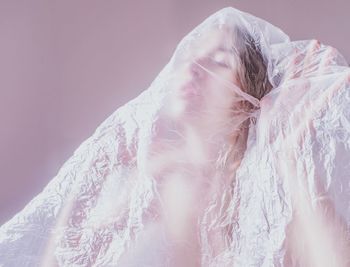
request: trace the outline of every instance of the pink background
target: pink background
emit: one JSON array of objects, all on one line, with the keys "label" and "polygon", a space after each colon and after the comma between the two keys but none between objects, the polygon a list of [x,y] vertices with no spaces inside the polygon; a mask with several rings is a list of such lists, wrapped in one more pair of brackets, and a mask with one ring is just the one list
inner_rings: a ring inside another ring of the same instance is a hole
[{"label": "pink background", "polygon": [[232,6],[267,20],[281,28],[293,39],[318,39],[337,48],[349,61],[350,57],[349,13],[350,1],[298,0],[243,0],[239,1],[209,0],[196,0],[98,1],[82,0],[38,1],[0,0],[0,121],[1,125],[0,152],[1,187],[0,192],[0,225],[19,211],[36,195],[40,192],[79,145],[94,132],[95,128],[116,109],[145,90],[169,59],[180,39],[212,13],[226,6]]}]

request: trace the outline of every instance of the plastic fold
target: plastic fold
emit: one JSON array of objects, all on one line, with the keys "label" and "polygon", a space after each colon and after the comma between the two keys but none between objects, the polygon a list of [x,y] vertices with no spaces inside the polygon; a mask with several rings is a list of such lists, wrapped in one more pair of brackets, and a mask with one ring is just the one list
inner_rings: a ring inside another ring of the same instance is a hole
[{"label": "plastic fold", "polygon": [[119,108],[97,127],[96,131],[80,145],[43,190],[18,213],[0,228],[0,266],[8,267],[29,266],[83,266],[158,267],[171,266],[338,267],[349,266],[350,174],[350,69],[345,59],[336,49],[317,40],[292,41],[282,30],[263,20],[247,13],[228,7],[214,13],[181,40],[168,63],[151,84],[142,94]]}]

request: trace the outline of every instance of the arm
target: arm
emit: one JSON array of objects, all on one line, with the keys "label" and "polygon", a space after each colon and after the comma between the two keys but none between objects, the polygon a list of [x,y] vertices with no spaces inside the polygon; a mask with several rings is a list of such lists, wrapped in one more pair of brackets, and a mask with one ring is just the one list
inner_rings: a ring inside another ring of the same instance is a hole
[{"label": "arm", "polygon": [[[304,137],[308,134],[313,131],[312,124],[312,120],[317,113],[345,86],[349,84],[350,80],[350,72],[344,73],[334,84],[326,90],[321,91],[317,99],[310,102],[305,102],[305,104],[300,112],[292,112],[287,121],[293,130],[288,132],[282,132],[282,137],[281,150],[276,160],[279,176],[287,182],[290,187],[293,209],[293,219],[287,230],[287,254],[288,262],[292,267],[297,262],[303,266],[316,266],[320,267],[333,266],[347,266],[348,262],[348,255],[350,251],[350,245],[348,241],[348,233],[346,233],[346,225],[335,212],[334,206],[330,198],[323,202],[325,191],[320,178],[314,177],[320,188],[318,205],[314,206],[311,198],[308,192],[307,177],[308,173],[303,167],[297,166],[297,156],[294,149],[291,145],[298,145],[298,150],[302,150]],[[324,52],[325,56],[317,67],[316,73],[320,75],[327,72],[327,68],[336,54],[330,47],[330,51]],[[307,73],[309,67],[316,68],[311,64],[312,58],[319,47],[319,43],[316,42],[312,43],[305,57],[304,64],[305,67],[302,73]],[[279,101],[289,100],[288,105],[293,105],[293,96],[284,95],[282,90]],[[290,80],[301,74],[300,73],[291,68],[287,76]],[[309,88],[305,87],[300,89],[306,92]]]}]

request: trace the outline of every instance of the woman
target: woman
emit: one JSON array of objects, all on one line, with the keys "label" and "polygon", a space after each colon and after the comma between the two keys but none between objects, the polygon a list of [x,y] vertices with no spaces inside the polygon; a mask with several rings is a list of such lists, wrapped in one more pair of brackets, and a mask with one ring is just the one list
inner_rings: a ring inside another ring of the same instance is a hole
[{"label": "woman", "polygon": [[[203,242],[198,236],[201,230],[197,221],[213,214],[221,217],[217,223],[227,215],[219,209],[229,204],[232,198],[235,174],[245,150],[248,135],[249,119],[254,111],[253,105],[243,97],[259,99],[272,88],[267,79],[267,69],[258,47],[256,47],[250,34],[238,28],[232,29],[224,27],[214,28],[204,33],[196,42],[199,46],[191,56],[184,68],[175,73],[176,87],[168,96],[160,116],[154,123],[154,131],[146,160],[147,170],[156,181],[156,188],[159,198],[155,202],[156,207],[150,215],[152,229],[145,225],[146,232],[162,229],[167,245],[171,248],[167,258],[170,266],[200,266]],[[203,236],[211,247],[212,258],[217,256],[227,248],[227,241],[230,237],[231,226],[229,224],[224,227],[206,229]],[[146,241],[137,241],[123,258],[121,266],[138,266],[142,263],[147,265],[144,255],[138,257],[136,251],[144,251],[154,242],[152,234],[146,235]],[[150,261],[149,266],[163,266],[165,259],[160,262]],[[217,204],[218,196],[224,196]],[[158,241],[165,246],[164,241]],[[239,88],[244,88],[244,92]]]},{"label": "woman", "polygon": [[[1,228],[0,243],[0,263],[6,266],[274,266],[347,266],[349,211],[341,209],[349,202],[349,192],[344,189],[347,170],[338,160],[350,157],[346,143],[349,133],[344,127],[350,114],[345,114],[349,69],[339,53],[318,43],[318,48],[311,49],[312,41],[292,42],[281,30],[258,18],[232,8],[225,8],[209,17],[181,41],[170,61],[144,93],[118,110],[99,126],[93,136],[84,142],[45,189],[18,214]],[[320,197],[333,207],[333,214],[324,214],[325,206]],[[331,131],[341,131],[341,136],[336,134]]]}]

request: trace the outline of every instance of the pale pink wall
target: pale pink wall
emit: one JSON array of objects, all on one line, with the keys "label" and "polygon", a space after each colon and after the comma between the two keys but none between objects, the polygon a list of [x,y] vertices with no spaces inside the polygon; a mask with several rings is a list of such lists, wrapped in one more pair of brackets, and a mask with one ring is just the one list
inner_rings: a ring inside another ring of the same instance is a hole
[{"label": "pale pink wall", "polygon": [[280,27],[294,39],[307,39],[316,38],[339,49],[350,60],[350,52],[348,28],[350,24],[350,2],[315,0],[247,0],[235,1],[213,0],[198,0],[96,1],[84,0],[36,1],[0,0],[0,123],[1,127],[0,144],[0,224],[6,221],[23,208],[26,203],[39,193],[79,145],[94,132],[95,128],[117,108],[136,96],[148,86],[160,70],[166,64],[180,39],[210,14],[226,6],[233,6],[263,18]]}]

